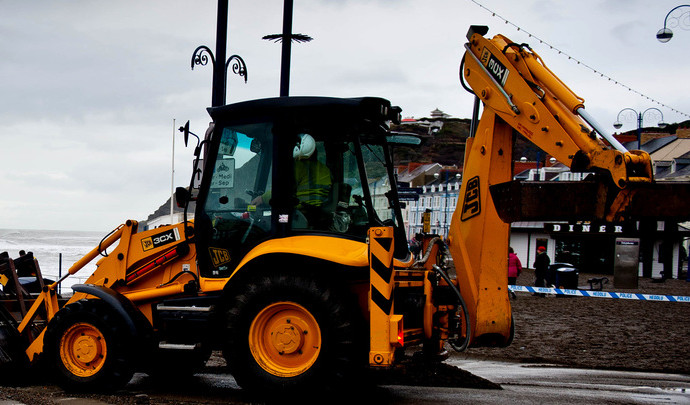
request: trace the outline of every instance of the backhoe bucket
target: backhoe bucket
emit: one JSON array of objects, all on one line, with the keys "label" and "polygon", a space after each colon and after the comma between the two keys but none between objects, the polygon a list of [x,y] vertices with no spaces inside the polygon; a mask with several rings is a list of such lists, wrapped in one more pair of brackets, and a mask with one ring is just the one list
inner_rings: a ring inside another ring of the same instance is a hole
[{"label": "backhoe bucket", "polygon": [[690,219],[690,182],[659,182],[630,184],[623,190],[599,181],[577,181],[573,182],[561,181],[544,182],[540,181],[511,181],[490,186],[490,191],[499,217],[505,222],[528,221],[611,221],[623,219],[641,220],[646,219],[683,221]]}]

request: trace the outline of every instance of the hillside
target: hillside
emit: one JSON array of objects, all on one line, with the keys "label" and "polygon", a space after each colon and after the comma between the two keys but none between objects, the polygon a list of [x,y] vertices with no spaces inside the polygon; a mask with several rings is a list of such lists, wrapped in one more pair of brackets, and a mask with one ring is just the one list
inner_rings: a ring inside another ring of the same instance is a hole
[{"label": "hillside", "polygon": [[[395,125],[390,129],[394,131],[412,133],[422,136],[423,141],[422,145],[415,147],[396,147],[394,151],[394,159],[396,164],[403,165],[410,163],[438,163],[445,166],[463,166],[466,141],[469,135],[470,119],[440,118],[429,119],[423,118],[414,123],[404,123],[400,125]],[[513,150],[513,157],[515,161],[523,157],[533,162],[539,159],[543,165],[547,157],[542,151],[516,132],[513,133],[516,137]],[[430,130],[439,123],[443,124],[438,132]]]},{"label": "hillside", "polygon": [[394,157],[396,164],[406,164],[411,162],[430,163],[439,163],[443,165],[454,165],[461,166],[464,158],[465,144],[469,133],[470,119],[463,119],[447,118],[443,119],[434,119],[434,123],[441,122],[442,126],[440,130],[434,132],[430,130],[428,119],[419,120],[418,123],[406,123],[401,125],[393,126],[392,131],[414,133],[423,136],[423,143],[418,147],[396,147]]}]

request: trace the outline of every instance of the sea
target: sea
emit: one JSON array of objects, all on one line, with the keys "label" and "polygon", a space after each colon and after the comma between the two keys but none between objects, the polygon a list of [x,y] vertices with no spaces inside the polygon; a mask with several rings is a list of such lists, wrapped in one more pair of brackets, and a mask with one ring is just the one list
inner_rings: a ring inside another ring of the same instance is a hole
[{"label": "sea", "polygon": [[[107,232],[48,230],[0,229],[0,252],[8,252],[11,258],[19,258],[19,251],[32,252],[37,259],[44,278],[57,280],[60,274],[64,275],[71,266],[98,245]],[[61,290],[66,293],[71,285],[84,282],[96,268],[95,264],[101,256],[97,256],[94,260],[75,274],[63,281]]]}]

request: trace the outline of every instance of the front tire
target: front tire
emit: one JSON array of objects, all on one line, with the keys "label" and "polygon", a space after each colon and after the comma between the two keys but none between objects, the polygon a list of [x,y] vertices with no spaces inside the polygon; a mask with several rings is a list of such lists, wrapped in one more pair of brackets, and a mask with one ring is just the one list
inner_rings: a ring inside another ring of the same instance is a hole
[{"label": "front tire", "polygon": [[244,284],[242,291],[233,297],[227,313],[224,354],[231,372],[240,386],[247,389],[276,393],[301,388],[322,388],[347,376],[355,363],[355,332],[347,306],[324,282],[300,275],[270,275],[256,281]]},{"label": "front tire", "polygon": [[131,341],[132,337],[123,320],[104,301],[93,299],[85,299],[66,306],[59,311],[47,327],[44,343],[44,349],[48,363],[52,366],[59,384],[65,389],[90,391],[97,390],[112,390],[123,387],[133,376],[133,357]]}]

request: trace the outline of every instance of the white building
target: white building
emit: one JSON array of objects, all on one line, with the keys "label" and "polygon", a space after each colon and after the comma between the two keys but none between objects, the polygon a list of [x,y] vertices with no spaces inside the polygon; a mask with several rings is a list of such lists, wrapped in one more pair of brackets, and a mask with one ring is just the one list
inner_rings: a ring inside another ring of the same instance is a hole
[{"label": "white building", "polygon": [[455,210],[461,185],[461,175],[457,172],[451,172],[448,170],[444,170],[434,175],[434,181],[421,187],[421,193],[417,201],[407,201],[406,207],[403,211],[403,215],[408,235],[408,239],[421,232],[423,227],[422,218],[423,213],[429,211],[431,215],[430,227],[430,232],[436,234],[440,235],[445,238],[448,236],[448,232],[453,213]]}]

